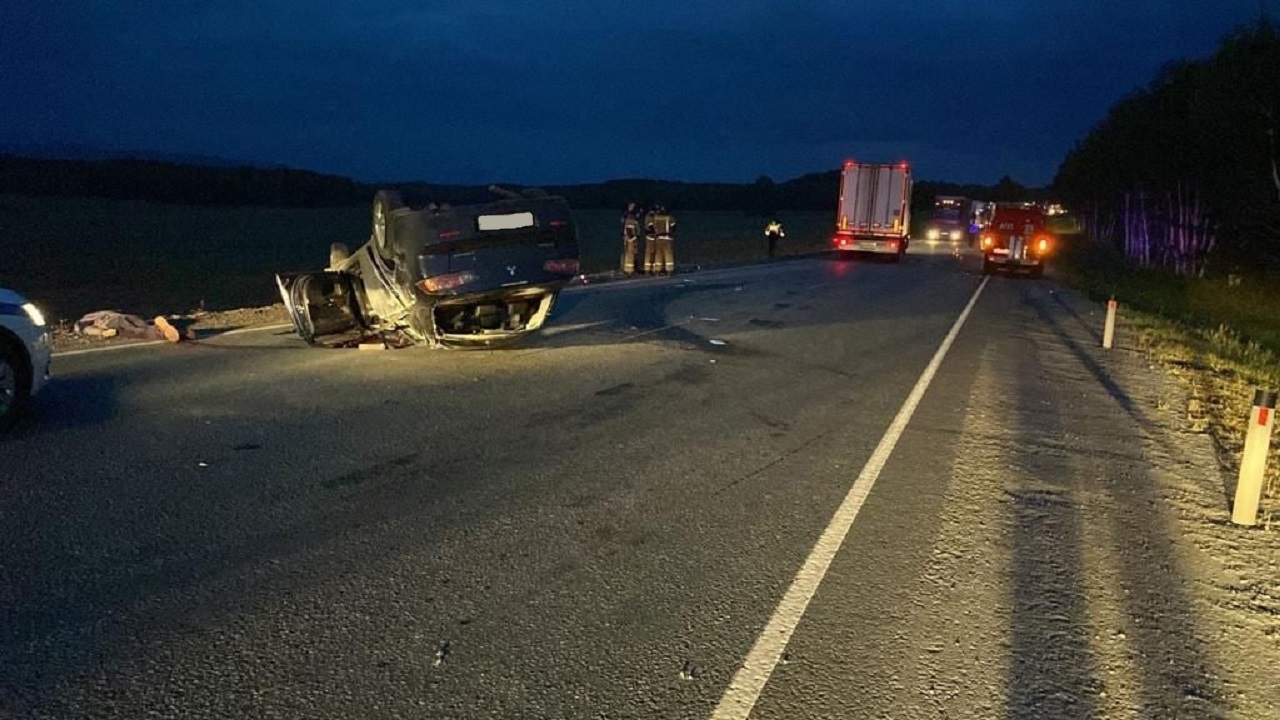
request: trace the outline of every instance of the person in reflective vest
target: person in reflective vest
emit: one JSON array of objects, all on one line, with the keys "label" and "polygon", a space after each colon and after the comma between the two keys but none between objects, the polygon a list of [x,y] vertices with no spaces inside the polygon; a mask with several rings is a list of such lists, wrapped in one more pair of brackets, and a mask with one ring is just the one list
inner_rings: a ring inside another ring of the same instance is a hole
[{"label": "person in reflective vest", "polygon": [[648,274],[654,273],[654,261],[656,256],[657,242],[653,220],[658,210],[658,205],[653,205],[643,214],[642,225],[644,232],[644,254],[643,273]]},{"label": "person in reflective vest", "polygon": [[623,274],[629,276],[634,273],[637,248],[641,225],[641,218],[634,202],[629,202],[621,217],[623,245],[621,268]]},{"label": "person in reflective vest", "polygon": [[646,272],[672,274],[674,270],[673,237],[676,225],[675,217],[664,207],[657,204],[646,218]]},{"label": "person in reflective vest", "polygon": [[780,239],[785,237],[785,231],[781,223],[774,218],[766,225],[765,232],[768,242],[768,257],[772,258],[776,256],[777,244]]}]

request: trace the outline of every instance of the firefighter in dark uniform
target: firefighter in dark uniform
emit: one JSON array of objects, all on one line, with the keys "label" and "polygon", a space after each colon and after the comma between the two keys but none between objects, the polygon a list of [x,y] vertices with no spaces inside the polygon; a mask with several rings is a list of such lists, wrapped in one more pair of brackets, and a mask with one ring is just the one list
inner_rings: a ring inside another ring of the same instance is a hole
[{"label": "firefighter in dark uniform", "polygon": [[[664,207],[657,204],[646,220],[646,240],[653,238],[652,246],[646,242],[646,265],[649,271],[657,273],[673,274],[674,270],[673,237],[676,225],[675,217]],[[649,246],[654,248],[652,260],[649,251]]]},{"label": "firefighter in dark uniform", "polygon": [[775,219],[771,219],[764,231],[768,241],[768,257],[773,259],[776,255],[777,247],[779,239],[785,238],[785,231],[781,223]]},{"label": "firefighter in dark uniform", "polygon": [[658,209],[658,205],[652,205],[644,214],[642,220],[642,226],[644,230],[644,253],[643,272],[646,274],[651,274],[655,272],[654,267],[654,260],[656,255],[657,245],[656,235],[654,233],[655,227],[653,223],[653,219]]},{"label": "firefighter in dark uniform", "polygon": [[641,220],[639,211],[634,202],[630,202],[624,211],[621,219],[623,244],[621,269],[624,275],[629,276],[634,273],[638,240],[641,228]]}]

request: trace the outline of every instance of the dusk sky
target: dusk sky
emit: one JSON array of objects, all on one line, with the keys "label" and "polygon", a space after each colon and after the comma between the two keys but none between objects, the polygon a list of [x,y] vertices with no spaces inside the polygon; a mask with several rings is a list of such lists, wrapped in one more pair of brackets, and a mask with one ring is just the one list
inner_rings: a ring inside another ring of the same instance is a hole
[{"label": "dusk sky", "polygon": [[369,181],[567,183],[633,177],[741,182],[766,174],[778,180],[836,167],[843,158],[912,162],[918,178],[993,183],[1004,173],[1032,186],[1050,182],[1064,153],[1125,93],[1144,84],[1169,60],[1207,56],[1229,30],[1258,18],[1259,0],[1088,0],[1077,2],[950,0],[737,0],[651,0],[645,3],[490,0],[153,0],[8,0],[0,5],[0,145],[82,144],[107,149],[210,156],[338,173]]}]

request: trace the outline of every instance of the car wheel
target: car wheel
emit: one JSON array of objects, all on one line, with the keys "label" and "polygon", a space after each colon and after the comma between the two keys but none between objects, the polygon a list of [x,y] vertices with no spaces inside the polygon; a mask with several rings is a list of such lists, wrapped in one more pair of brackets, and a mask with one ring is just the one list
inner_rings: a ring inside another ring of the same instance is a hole
[{"label": "car wheel", "polygon": [[372,219],[372,240],[375,248],[383,258],[390,259],[394,256],[391,227],[389,219],[392,212],[405,206],[399,192],[384,190],[380,190],[375,196],[373,204]]},{"label": "car wheel", "polygon": [[328,269],[333,270],[338,269],[339,265],[347,261],[350,257],[350,248],[344,243],[332,243],[330,248]]},{"label": "car wheel", "polygon": [[24,351],[13,342],[0,337],[0,430],[6,429],[12,424],[18,413],[26,403],[30,390],[29,365]]}]

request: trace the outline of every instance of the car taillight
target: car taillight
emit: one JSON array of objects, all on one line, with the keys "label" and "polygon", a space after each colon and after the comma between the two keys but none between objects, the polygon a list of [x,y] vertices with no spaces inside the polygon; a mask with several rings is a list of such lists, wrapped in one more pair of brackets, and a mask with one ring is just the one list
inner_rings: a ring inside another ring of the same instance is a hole
[{"label": "car taillight", "polygon": [[438,275],[418,281],[417,285],[423,292],[432,293],[455,289],[477,279],[476,274],[469,272],[460,272]]},{"label": "car taillight", "polygon": [[580,264],[578,259],[555,259],[553,260],[547,260],[544,264],[544,270],[550,272],[559,274],[574,275],[578,274],[579,270]]}]

